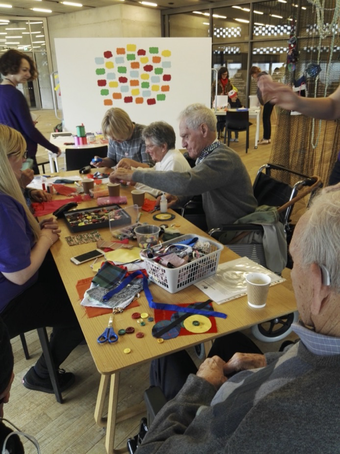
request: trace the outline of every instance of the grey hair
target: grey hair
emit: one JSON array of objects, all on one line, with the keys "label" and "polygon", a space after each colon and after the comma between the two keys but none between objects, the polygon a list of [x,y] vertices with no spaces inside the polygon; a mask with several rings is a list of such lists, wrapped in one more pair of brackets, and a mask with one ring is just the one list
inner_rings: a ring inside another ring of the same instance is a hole
[{"label": "grey hair", "polygon": [[338,293],[340,293],[340,229],[340,184],[336,184],[338,185],[325,187],[313,200],[309,213],[308,221],[300,237],[300,245],[302,253],[302,265],[309,265],[313,263],[325,266],[330,274],[331,287]]},{"label": "grey hair", "polygon": [[188,106],[180,113],[179,117],[179,121],[183,120],[188,128],[193,130],[198,129],[201,124],[206,124],[209,130],[216,133],[216,127],[217,121],[215,115],[212,110],[202,104],[196,103]]},{"label": "grey hair", "polygon": [[176,137],[175,132],[172,126],[168,123],[159,121],[160,122],[154,122],[147,126],[143,129],[142,134],[143,139],[150,139],[154,145],[158,146],[162,146],[163,144],[167,145],[168,150],[175,149]]}]

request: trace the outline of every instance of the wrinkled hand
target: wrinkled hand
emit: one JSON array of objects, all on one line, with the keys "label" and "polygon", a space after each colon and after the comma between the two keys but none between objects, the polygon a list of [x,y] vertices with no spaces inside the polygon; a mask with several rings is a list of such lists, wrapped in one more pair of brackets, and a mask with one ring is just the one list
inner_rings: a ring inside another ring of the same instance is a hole
[{"label": "wrinkled hand", "polygon": [[[99,162],[95,163],[91,160],[90,165],[97,168],[102,168],[100,167],[107,168],[111,168],[113,161],[109,158],[101,158],[103,159]],[[94,156],[94,159],[100,157],[98,156]]]},{"label": "wrinkled hand", "polygon": [[123,158],[118,162],[117,167],[118,168],[132,169],[130,168],[132,167],[138,167],[139,162],[132,160],[134,159],[127,158]]},{"label": "wrinkled hand", "polygon": [[31,182],[34,178],[34,171],[31,169],[26,169],[21,172],[21,176],[19,182],[20,185],[22,189],[25,189],[27,185],[31,183]]},{"label": "wrinkled hand", "polygon": [[279,105],[282,108],[288,110],[296,110],[297,106],[298,97],[289,86],[273,81],[270,76],[262,75],[258,80],[257,85],[261,92],[264,103],[269,101],[273,104]]},{"label": "wrinkled hand", "polygon": [[[170,208],[177,205],[179,200],[177,196],[170,194],[166,193],[165,195],[167,200],[167,204],[168,208]],[[158,196],[156,200],[156,206],[160,206],[160,200],[161,196]]]},{"label": "wrinkled hand", "polygon": [[114,183],[120,180],[127,181],[131,181],[132,179],[133,172],[130,167],[130,169],[128,169],[121,167],[120,168],[116,167],[109,177],[110,182]]},{"label": "wrinkled hand", "polygon": [[32,189],[30,192],[30,197],[32,201],[41,202],[49,201],[52,200],[52,195],[42,190]]},{"label": "wrinkled hand", "polygon": [[266,361],[265,356],[261,354],[241,353],[238,352],[234,354],[228,362],[224,364],[224,374],[228,376],[240,371],[245,370],[258,368],[263,367],[267,365]]},{"label": "wrinkled hand", "polygon": [[214,386],[218,390],[221,386],[221,385],[227,381],[227,378],[224,373],[224,368],[226,364],[221,358],[217,356],[213,356],[212,358],[208,358],[202,363],[197,372],[197,376],[204,379]]}]

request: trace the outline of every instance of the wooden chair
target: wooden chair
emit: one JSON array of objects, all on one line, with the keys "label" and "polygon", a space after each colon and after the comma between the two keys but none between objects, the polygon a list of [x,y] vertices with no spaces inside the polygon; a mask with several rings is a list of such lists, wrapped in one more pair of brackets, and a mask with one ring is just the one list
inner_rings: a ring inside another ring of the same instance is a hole
[{"label": "wooden chair", "polygon": [[65,150],[65,154],[66,168],[69,172],[69,170],[78,170],[85,166],[89,166],[90,162],[95,155],[105,158],[107,155],[107,149],[108,149],[107,145],[100,145],[102,146],[94,147],[67,148]]},{"label": "wooden chair", "polygon": [[228,133],[228,146],[230,145],[231,131],[239,132],[246,131],[246,153],[248,152],[249,144],[249,127],[251,124],[249,121],[249,114],[248,110],[232,111],[228,110],[226,115],[226,119],[224,137],[224,143],[226,143],[226,138]]}]

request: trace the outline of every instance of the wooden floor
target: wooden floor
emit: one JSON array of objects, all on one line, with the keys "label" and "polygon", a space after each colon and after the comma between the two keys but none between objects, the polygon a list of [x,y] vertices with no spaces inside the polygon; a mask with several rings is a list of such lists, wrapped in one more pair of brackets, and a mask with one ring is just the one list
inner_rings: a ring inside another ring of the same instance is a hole
[{"label": "wooden floor", "polygon": [[[42,351],[35,331],[26,335],[31,356],[30,360],[25,360],[19,337],[12,341],[15,360],[15,376],[9,404],[5,406],[5,417],[14,423],[23,431],[36,437],[40,444],[41,452],[45,454],[63,453],[76,454],[105,454],[104,442],[105,431],[95,424],[93,416],[99,380],[99,376],[86,345],[78,346],[63,365],[66,370],[76,374],[76,385],[63,394],[65,398],[64,404],[58,404],[53,395],[30,391],[23,387],[21,381],[25,373],[36,361]],[[148,386],[148,369],[150,365],[146,364],[135,370],[130,369],[121,373],[119,404],[120,410],[143,401],[143,392]],[[269,159],[271,145],[264,145],[255,150],[251,147],[245,155],[244,133],[240,133],[240,143],[232,143],[232,148],[241,156],[252,178],[256,175],[257,169]],[[126,439],[138,431],[140,416],[119,424],[116,437],[116,446],[120,448],[126,448]],[[54,115],[54,111],[39,111],[40,116],[38,126],[41,131],[48,137],[53,128],[59,121]],[[272,350],[277,350],[280,343],[261,343],[257,341],[263,351]],[[35,449],[29,442],[25,442],[26,453],[36,453]],[[251,126],[250,133],[250,144],[254,143],[255,126]],[[39,148],[38,155],[46,155],[45,150]],[[45,301],[48,305],[48,294]],[[275,125],[272,130],[275,134]]]}]

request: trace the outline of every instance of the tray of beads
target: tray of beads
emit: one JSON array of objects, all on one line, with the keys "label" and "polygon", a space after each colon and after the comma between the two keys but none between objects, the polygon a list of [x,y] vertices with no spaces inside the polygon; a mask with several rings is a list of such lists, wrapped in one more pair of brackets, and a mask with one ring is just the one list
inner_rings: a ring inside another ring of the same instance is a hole
[{"label": "tray of beads", "polygon": [[[70,230],[75,233],[90,230],[103,228],[107,228],[114,222],[116,227],[126,225],[131,223],[131,217],[127,212],[118,205],[110,205],[112,206],[95,207],[78,210],[75,210],[64,213],[65,220]],[[110,218],[111,212],[117,212],[117,213],[112,222],[112,214]]]}]

